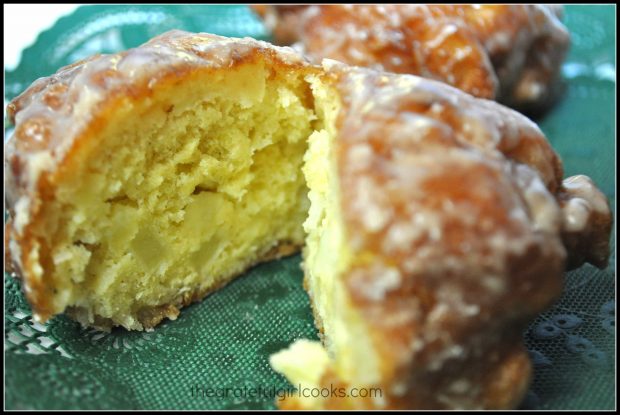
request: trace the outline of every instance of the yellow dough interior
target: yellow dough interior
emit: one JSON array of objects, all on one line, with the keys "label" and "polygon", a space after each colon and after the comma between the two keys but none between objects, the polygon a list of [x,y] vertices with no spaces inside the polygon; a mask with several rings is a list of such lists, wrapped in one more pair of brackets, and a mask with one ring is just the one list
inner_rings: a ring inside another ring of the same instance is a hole
[{"label": "yellow dough interior", "polygon": [[[327,355],[336,364],[334,368],[340,379],[350,382],[372,383],[378,381],[378,369],[371,342],[360,316],[351,305],[342,278],[350,264],[352,255],[347,245],[341,214],[335,144],[337,116],[340,110],[340,103],[321,83],[314,81],[312,85],[318,118],[321,122],[320,127],[311,135],[305,156],[303,169],[309,190],[310,208],[304,227],[307,236],[304,251],[305,284],[309,294],[325,348],[302,339],[297,341],[288,349],[275,354],[271,359],[272,367],[287,377],[293,385],[306,384],[309,373],[321,372],[327,367],[327,363],[319,365],[317,361],[327,362]],[[311,399],[306,402],[311,407]]]},{"label": "yellow dough interior", "polygon": [[54,307],[61,311],[69,305],[81,322],[93,324],[96,318],[108,319],[129,329],[142,329],[139,319],[157,318],[157,307],[181,302],[184,296],[202,296],[263,258],[280,243],[302,246],[304,237],[302,225],[308,212],[307,189],[302,171],[303,156],[317,120],[309,87],[301,75],[276,74],[259,62],[205,74],[194,74],[157,90],[150,98],[137,101],[125,99],[114,110],[114,120],[103,127],[96,138],[85,144],[76,158],[77,163],[58,190],[55,202],[47,208],[54,213],[46,225],[55,240],[51,242],[56,294]]}]

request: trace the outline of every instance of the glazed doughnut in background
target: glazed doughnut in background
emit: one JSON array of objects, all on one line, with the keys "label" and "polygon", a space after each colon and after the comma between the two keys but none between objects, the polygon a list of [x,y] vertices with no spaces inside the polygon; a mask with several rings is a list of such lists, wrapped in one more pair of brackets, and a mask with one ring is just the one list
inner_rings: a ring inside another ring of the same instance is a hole
[{"label": "glazed doughnut in background", "polygon": [[478,97],[493,99],[525,112],[532,113],[543,111],[554,101],[559,91],[558,79],[560,67],[569,45],[569,34],[561,22],[562,7],[553,5],[400,5],[363,5],[253,6],[273,34],[275,41],[282,44],[298,43],[299,48],[317,63],[324,58],[330,58],[354,65],[370,67],[398,73],[409,73],[443,81]]}]

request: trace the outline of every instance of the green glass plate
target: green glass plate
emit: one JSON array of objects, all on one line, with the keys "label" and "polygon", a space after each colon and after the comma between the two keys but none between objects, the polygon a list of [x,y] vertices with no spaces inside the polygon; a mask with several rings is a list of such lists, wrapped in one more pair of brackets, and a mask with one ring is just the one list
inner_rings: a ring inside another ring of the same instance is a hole
[{"label": "green glass plate", "polygon": [[[20,291],[19,282],[5,273],[5,396],[8,409],[275,409],[274,393],[291,387],[284,378],[269,369],[268,356],[299,338],[316,339],[308,299],[303,289],[299,255],[257,266],[220,291],[183,310],[178,320],[165,322],[152,332],[129,332],[119,329],[107,334],[85,329],[61,315],[42,325],[32,322],[30,309]],[[522,407],[532,409],[613,409],[615,404],[615,255],[606,271],[587,266],[566,274],[566,292],[558,304],[535,320],[524,335],[534,363],[535,373],[533,385]],[[609,197],[615,212],[615,6],[567,6],[565,20],[572,34],[572,47],[563,70],[568,89],[560,102],[538,122],[564,160],[566,175],[582,173],[591,176]],[[24,51],[21,63],[15,70],[5,72],[5,102],[20,93],[36,78],[54,73],[59,67],[95,53],[108,53],[134,47],[163,32],[174,28],[233,36],[249,36],[269,41],[269,35],[247,6],[219,6],[83,6],[40,35],[35,44]]]}]

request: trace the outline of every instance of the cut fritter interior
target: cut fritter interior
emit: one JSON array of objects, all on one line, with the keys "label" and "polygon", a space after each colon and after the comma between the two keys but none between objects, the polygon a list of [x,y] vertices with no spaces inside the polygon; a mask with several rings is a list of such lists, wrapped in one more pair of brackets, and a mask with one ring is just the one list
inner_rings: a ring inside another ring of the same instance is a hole
[{"label": "cut fritter interior", "polygon": [[[308,196],[311,203],[308,217],[304,223],[304,229],[307,235],[304,250],[304,263],[305,285],[311,299],[314,315],[321,339],[331,359],[336,365],[335,369],[342,379],[361,381],[371,383],[378,380],[378,369],[365,323],[352,305],[343,280],[353,258],[348,243],[342,216],[338,167],[337,124],[342,103],[321,82],[312,82],[313,94],[321,126],[310,136],[308,149],[304,158],[304,175],[309,189]],[[291,353],[285,353],[279,361],[283,365],[279,371],[287,375],[293,384],[302,380],[295,373],[310,371],[313,363],[300,355],[295,356]],[[289,357],[294,360],[284,363]],[[291,372],[286,368],[295,368]]]},{"label": "cut fritter interior", "polygon": [[157,318],[157,308],[199,298],[263,258],[279,244],[303,245],[303,226],[309,207],[302,165],[308,139],[318,122],[309,85],[300,74],[277,74],[259,62],[205,74],[197,73],[159,88],[147,99],[135,101],[122,98],[115,109],[114,121],[102,127],[95,138],[79,148],[74,166],[47,209],[52,212],[42,235],[53,248],[52,257],[46,260],[53,271],[57,293],[53,307],[59,311],[69,306],[81,322],[92,325],[97,319],[108,319],[129,329],[143,329],[142,322]]}]

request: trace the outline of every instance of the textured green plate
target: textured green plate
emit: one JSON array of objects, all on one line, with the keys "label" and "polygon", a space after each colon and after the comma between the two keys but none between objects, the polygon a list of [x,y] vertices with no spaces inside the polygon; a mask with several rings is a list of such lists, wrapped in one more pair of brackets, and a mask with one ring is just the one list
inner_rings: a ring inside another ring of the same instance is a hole
[{"label": "textured green plate", "polygon": [[[79,325],[60,315],[44,325],[35,324],[19,289],[19,282],[5,274],[5,313],[6,409],[69,409],[206,409],[275,408],[273,392],[290,386],[268,367],[268,356],[299,338],[316,338],[307,297],[301,286],[300,256],[260,265],[204,301],[184,309],[177,321],[164,323],[150,334],[117,330],[107,334],[81,329]],[[565,295],[556,306],[539,317],[524,334],[534,362],[536,377],[523,407],[542,409],[612,409],[615,404],[615,256],[606,270],[601,271],[588,266],[567,274]],[[567,175],[582,173],[590,175],[601,187],[615,207],[615,6],[568,6],[565,20],[572,34],[572,48],[563,71],[568,87],[564,98],[538,122],[564,160]],[[40,35],[35,44],[24,52],[21,64],[14,71],[5,71],[5,100],[12,99],[38,77],[49,75],[61,66],[97,52],[112,52],[139,45],[155,35],[174,28],[268,39],[268,34],[246,6],[155,6],[83,6]],[[213,388],[220,396],[202,398],[196,388]],[[228,397],[221,397],[224,388],[229,388]]]}]

